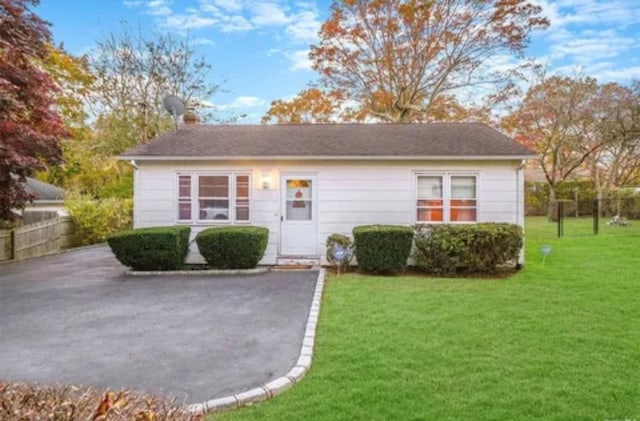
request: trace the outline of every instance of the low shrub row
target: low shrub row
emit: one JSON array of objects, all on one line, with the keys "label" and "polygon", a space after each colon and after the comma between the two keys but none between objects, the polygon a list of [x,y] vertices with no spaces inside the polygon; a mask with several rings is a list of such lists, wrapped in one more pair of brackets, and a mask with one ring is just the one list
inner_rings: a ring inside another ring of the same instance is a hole
[{"label": "low shrub row", "polygon": [[355,254],[359,268],[363,271],[377,273],[397,273],[405,270],[410,255],[412,256],[416,268],[425,272],[437,274],[450,274],[462,272],[485,273],[495,272],[501,267],[511,263],[516,264],[523,242],[523,231],[519,225],[504,223],[479,223],[470,225],[418,225],[413,227],[388,225],[369,225],[355,227],[353,231]]},{"label": "low shrub row", "polygon": [[[112,251],[116,257],[122,264],[135,270],[148,271],[176,270],[182,267],[189,250],[190,227],[185,226],[173,226],[169,227],[159,227],[145,228],[122,231],[111,236],[107,240]],[[245,269],[255,267],[262,258],[266,249],[269,232],[267,228],[250,226],[226,226],[206,229],[197,234],[196,241],[199,251],[210,267],[224,269]]]},{"label": "low shrub row", "polygon": [[[370,225],[354,227],[353,231],[355,255],[360,269],[367,272],[380,273],[397,273],[405,270],[413,247],[413,257],[416,268],[426,272],[441,274],[450,274],[463,271],[470,272],[494,272],[500,267],[517,260],[523,243],[522,228],[518,225],[503,223],[481,223],[470,225],[419,225],[414,227],[387,225]],[[190,227],[174,226],[137,229],[120,232],[109,237],[108,243],[116,257],[121,263],[135,270],[176,270],[182,266],[189,250]],[[199,250],[209,267],[223,269],[246,269],[255,267],[265,254],[269,233],[268,228],[249,226],[210,227],[198,233],[195,240]],[[332,264],[340,264],[344,270],[350,261],[352,247],[350,239],[342,235],[333,235],[327,241],[327,257]],[[332,251],[338,246],[343,249],[345,258],[339,262],[333,261]]]}]

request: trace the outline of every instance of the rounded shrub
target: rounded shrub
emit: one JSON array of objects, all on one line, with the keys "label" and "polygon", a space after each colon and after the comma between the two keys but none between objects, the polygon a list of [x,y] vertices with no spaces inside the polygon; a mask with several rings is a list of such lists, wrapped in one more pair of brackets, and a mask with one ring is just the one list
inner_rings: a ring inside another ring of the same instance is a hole
[{"label": "rounded shrub", "polygon": [[495,272],[501,267],[511,263],[515,265],[523,244],[523,230],[519,225],[506,223],[479,223],[468,225],[419,225],[415,227],[416,232],[413,257],[417,268],[426,272],[440,274],[452,274],[458,272],[487,273]]},{"label": "rounded shrub", "polygon": [[122,264],[135,270],[175,270],[181,268],[188,253],[189,247],[190,228],[185,226],[174,226],[172,227],[159,227],[145,228],[122,231],[108,237],[107,241],[113,253]]},{"label": "rounded shrub", "polygon": [[413,230],[407,226],[383,225],[368,225],[364,226],[358,226],[353,229],[353,234],[355,246],[355,254],[359,268],[367,272],[382,273],[393,273],[402,271],[406,268],[408,259],[411,249],[413,237]]},{"label": "rounded shrub", "polygon": [[204,258],[210,267],[223,269],[243,269],[254,268],[263,257],[267,246],[269,232],[268,228],[251,226],[225,226],[206,229],[197,234],[196,241],[200,253]]},{"label": "rounded shrub", "polygon": [[[340,271],[345,271],[348,269],[349,265],[353,258],[353,242],[351,238],[345,235],[338,233],[334,233],[327,238],[326,243],[326,258],[330,265],[337,267],[340,266]],[[335,247],[341,247],[345,252],[345,257],[340,261],[336,261],[334,254]]]}]

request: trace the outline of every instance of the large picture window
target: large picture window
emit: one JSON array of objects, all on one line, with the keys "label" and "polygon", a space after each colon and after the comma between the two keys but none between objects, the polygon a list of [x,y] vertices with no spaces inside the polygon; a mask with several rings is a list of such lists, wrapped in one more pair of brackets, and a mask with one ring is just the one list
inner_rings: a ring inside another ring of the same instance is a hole
[{"label": "large picture window", "polygon": [[250,222],[250,204],[251,178],[249,174],[223,173],[225,174],[178,174],[178,200],[177,221],[182,222],[205,222],[218,223]]},{"label": "large picture window", "polygon": [[463,222],[477,222],[477,175],[444,174],[418,174],[416,181],[416,221],[420,223]]}]

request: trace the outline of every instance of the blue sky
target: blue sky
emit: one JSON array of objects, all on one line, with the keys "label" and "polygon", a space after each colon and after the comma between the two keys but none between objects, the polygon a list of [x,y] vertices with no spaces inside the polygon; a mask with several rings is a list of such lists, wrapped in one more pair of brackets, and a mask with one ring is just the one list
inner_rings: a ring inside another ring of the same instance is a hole
[{"label": "blue sky", "polygon": [[[297,1],[271,0],[42,0],[36,12],[52,24],[52,32],[56,43],[63,42],[68,51],[74,54],[88,53],[97,40],[119,29],[121,20],[148,30],[169,31],[179,36],[188,36],[197,46],[197,50],[213,65],[212,80],[217,82],[225,80],[224,87],[229,92],[216,95],[212,101],[218,108],[247,116],[244,122],[257,123],[273,99],[292,97],[316,77],[307,58],[308,46],[317,40],[317,31],[329,12],[330,1],[303,0]],[[534,33],[527,55],[547,64],[549,70],[570,73],[578,65],[585,74],[596,77],[602,82],[615,81],[623,84],[640,78],[640,0],[537,0],[552,23],[549,30]],[[506,56],[494,58],[494,66],[514,65],[515,59]]]}]

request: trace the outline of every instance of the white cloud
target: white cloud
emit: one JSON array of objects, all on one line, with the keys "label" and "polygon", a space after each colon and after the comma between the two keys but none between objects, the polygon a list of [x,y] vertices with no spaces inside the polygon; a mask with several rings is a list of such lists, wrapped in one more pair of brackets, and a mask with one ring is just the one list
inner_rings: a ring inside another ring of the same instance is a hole
[{"label": "white cloud", "polygon": [[152,0],[147,2],[147,13],[153,16],[168,16],[173,13],[170,7],[170,3],[164,0]]},{"label": "white cloud", "polygon": [[[189,6],[180,11],[176,11],[172,0],[146,0],[145,4],[147,13],[157,18],[160,27],[182,33],[192,30],[215,28],[223,32],[244,32],[253,30],[266,29],[270,30],[275,39],[285,39],[290,48],[297,48],[317,41],[317,34],[320,27],[319,14],[316,3],[312,1],[303,1],[293,4],[294,9],[276,0],[199,0],[195,6]],[[140,0],[123,0],[132,3]],[[296,68],[301,68],[302,64],[298,64]]]},{"label": "white cloud", "polygon": [[487,74],[489,75],[495,72],[507,72],[513,69],[519,65],[520,61],[512,55],[506,54],[498,54],[494,55],[487,60],[485,64],[487,69]]},{"label": "white cloud", "polygon": [[213,4],[219,8],[223,9],[230,12],[238,12],[243,10],[244,6],[243,2],[238,0],[212,0]]},{"label": "white cloud", "polygon": [[221,30],[224,32],[228,32],[247,31],[254,29],[254,27],[247,19],[242,16],[237,15],[233,16],[227,18],[221,26]]},{"label": "white cloud", "polygon": [[191,44],[197,46],[208,45],[215,45],[215,42],[209,38],[201,37],[193,40],[192,40]]},{"label": "white cloud", "polygon": [[265,100],[255,96],[240,96],[236,98],[229,104],[223,104],[213,105],[217,110],[221,111],[225,111],[241,109],[254,108],[262,106],[266,103]]},{"label": "white cloud", "polygon": [[617,66],[612,66],[612,68],[595,72],[593,75],[600,81],[626,81],[635,79],[636,80],[640,80],[640,66],[621,67]]},{"label": "white cloud", "polygon": [[260,106],[266,102],[264,100],[258,97],[252,96],[239,96],[232,102],[232,106],[239,107],[243,107],[250,108]]},{"label": "white cloud", "polygon": [[296,50],[298,51],[285,52],[284,54],[292,63],[290,69],[295,71],[300,70],[311,70],[312,66],[312,63],[308,56],[309,54],[309,50]]},{"label": "white cloud", "polygon": [[257,26],[281,26],[291,22],[291,17],[287,16],[286,12],[287,12],[286,8],[274,3],[263,2],[257,2],[251,8],[251,22]]},{"label": "white cloud", "polygon": [[296,14],[293,22],[286,28],[286,32],[288,35],[296,40],[307,43],[315,43],[318,39],[318,34],[321,24],[319,20],[317,11],[313,10],[308,10]]},{"label": "white cloud", "polygon": [[167,16],[166,18],[160,25],[165,28],[180,31],[187,31],[195,29],[200,29],[214,26],[220,21],[215,18],[202,16],[194,14],[173,14],[175,15]]},{"label": "white cloud", "polygon": [[143,0],[124,0],[123,3],[126,7],[131,8],[135,8],[140,6],[143,4]]},{"label": "white cloud", "polygon": [[558,59],[570,56],[577,62],[582,63],[587,63],[615,57],[633,47],[637,42],[634,38],[622,37],[608,31],[597,36],[586,38],[575,38],[559,44],[552,45],[550,51],[552,59]]},{"label": "white cloud", "polygon": [[543,9],[543,15],[549,19],[551,24],[548,30],[536,32],[534,36],[546,44],[546,51],[541,52],[548,60],[548,68],[551,73],[559,72],[564,74],[577,66],[581,67],[584,73],[602,80],[621,80],[627,75],[638,76],[634,73],[635,63],[631,62],[631,57],[637,57],[640,50],[640,42],[634,25],[640,24],[640,10],[637,0],[535,0]]},{"label": "white cloud", "polygon": [[625,27],[640,22],[640,9],[637,8],[637,0],[537,0],[536,3],[542,7],[543,11],[543,15],[549,19],[551,24],[550,29],[551,33],[570,26],[589,25],[616,25],[621,27]]}]

